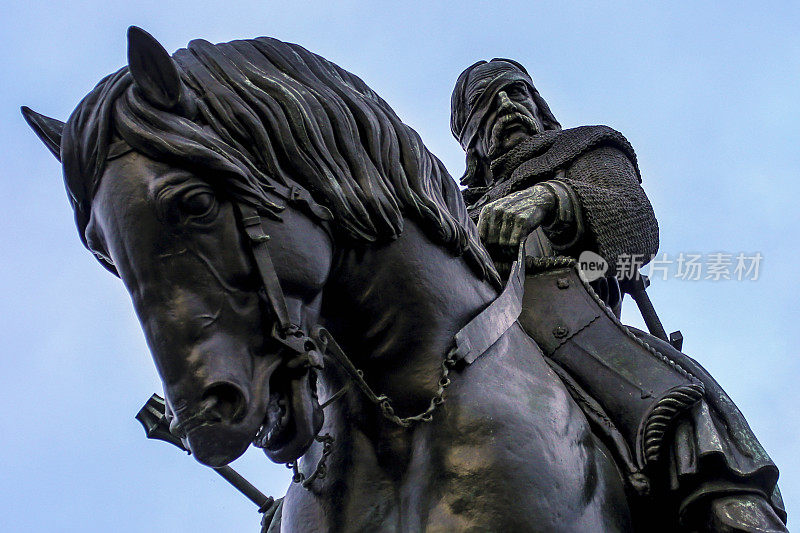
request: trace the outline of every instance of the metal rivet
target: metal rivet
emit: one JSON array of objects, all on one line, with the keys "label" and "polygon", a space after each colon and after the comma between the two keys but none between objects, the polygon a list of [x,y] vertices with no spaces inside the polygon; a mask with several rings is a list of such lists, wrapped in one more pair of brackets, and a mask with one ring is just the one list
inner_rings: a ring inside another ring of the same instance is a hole
[{"label": "metal rivet", "polygon": [[556,326],[553,330],[553,334],[555,337],[560,339],[565,337],[568,335],[569,331],[567,327],[560,325]]},{"label": "metal rivet", "polygon": [[570,284],[570,282],[568,278],[558,278],[557,281],[557,287],[560,289],[565,289],[569,288]]}]

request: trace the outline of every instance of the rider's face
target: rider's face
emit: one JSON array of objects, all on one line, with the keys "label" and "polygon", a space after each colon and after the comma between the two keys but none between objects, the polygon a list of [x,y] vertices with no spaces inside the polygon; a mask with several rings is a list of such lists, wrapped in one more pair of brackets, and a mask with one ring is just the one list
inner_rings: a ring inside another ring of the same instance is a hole
[{"label": "rider's face", "polygon": [[507,85],[497,92],[487,111],[482,125],[479,130],[475,145],[475,149],[480,157],[494,158],[506,152],[524,138],[545,131],[539,110],[534,100],[528,85],[521,81]]}]

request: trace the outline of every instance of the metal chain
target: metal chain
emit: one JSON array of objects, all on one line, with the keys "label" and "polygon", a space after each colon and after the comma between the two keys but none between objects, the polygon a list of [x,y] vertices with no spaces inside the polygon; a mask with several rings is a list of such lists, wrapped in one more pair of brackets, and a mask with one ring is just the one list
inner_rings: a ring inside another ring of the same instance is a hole
[{"label": "metal chain", "polygon": [[449,376],[450,370],[456,365],[455,352],[453,349],[441,363],[441,375],[437,383],[438,387],[426,410],[416,415],[407,417],[400,417],[396,415],[390,398],[386,396],[380,396],[378,404],[381,410],[381,414],[390,421],[402,427],[407,428],[417,422],[428,422],[432,421],[433,413],[437,407],[444,403],[444,394],[451,382]]},{"label": "metal chain", "polygon": [[332,336],[324,328],[320,328],[315,335],[323,352],[335,359],[350,376],[357,387],[362,391],[369,401],[378,406],[383,417],[400,427],[407,428],[418,422],[430,422],[436,408],[444,402],[444,394],[451,382],[449,375],[451,370],[457,363],[457,353],[455,348],[451,349],[441,363],[441,374],[437,383],[438,387],[427,408],[422,412],[416,415],[407,417],[400,417],[396,414],[391,400],[387,395],[377,395],[365,380],[363,371],[357,369]]},{"label": "metal chain", "polygon": [[[365,391],[368,398],[380,407],[381,414],[390,421],[406,429],[416,422],[430,422],[437,407],[444,403],[444,393],[451,383],[449,373],[456,363],[455,350],[451,350],[441,364],[441,375],[437,383],[438,387],[426,410],[416,415],[407,417],[400,417],[396,415],[390,398],[384,395],[376,396],[364,379],[363,372],[350,364],[359,385]],[[329,434],[315,436],[314,440],[323,444],[321,456],[313,473],[307,477],[299,470],[297,459],[284,465],[293,471],[292,482],[301,484],[304,488],[309,490],[312,483],[318,479],[324,479],[327,474],[326,462],[333,450],[334,438]],[[326,406],[339,398],[350,388],[346,386],[335,394],[323,405]]]},{"label": "metal chain", "polygon": [[315,436],[315,441],[322,443],[323,447],[321,456],[314,471],[310,476],[306,477],[303,473],[299,472],[298,460],[286,463],[286,467],[293,470],[292,482],[302,484],[303,488],[309,489],[310,485],[317,479],[324,479],[327,474],[326,459],[332,453],[334,438],[329,434]]}]

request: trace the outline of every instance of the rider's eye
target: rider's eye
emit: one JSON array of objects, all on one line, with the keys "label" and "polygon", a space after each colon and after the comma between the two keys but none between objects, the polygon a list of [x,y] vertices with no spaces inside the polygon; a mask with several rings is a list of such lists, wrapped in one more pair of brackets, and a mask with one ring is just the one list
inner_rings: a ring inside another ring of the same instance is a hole
[{"label": "rider's eye", "polygon": [[182,197],[180,205],[182,214],[191,220],[207,218],[215,214],[217,209],[217,202],[212,192],[203,189],[190,192]]},{"label": "rider's eye", "polygon": [[525,89],[524,85],[520,84],[514,84],[508,87],[507,87],[506,91],[509,96],[520,96],[524,94]]}]

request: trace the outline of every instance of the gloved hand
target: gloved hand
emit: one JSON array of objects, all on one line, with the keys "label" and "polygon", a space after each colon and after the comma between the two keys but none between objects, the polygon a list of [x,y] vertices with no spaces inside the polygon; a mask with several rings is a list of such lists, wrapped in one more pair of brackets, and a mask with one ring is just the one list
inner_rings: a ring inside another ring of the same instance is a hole
[{"label": "gloved hand", "polygon": [[549,225],[555,217],[557,206],[557,197],[549,187],[537,184],[527,189],[516,192],[488,204],[482,208],[477,225],[480,237],[484,245],[491,252],[498,249],[504,255],[515,254],[521,242],[534,230],[541,225]]}]

